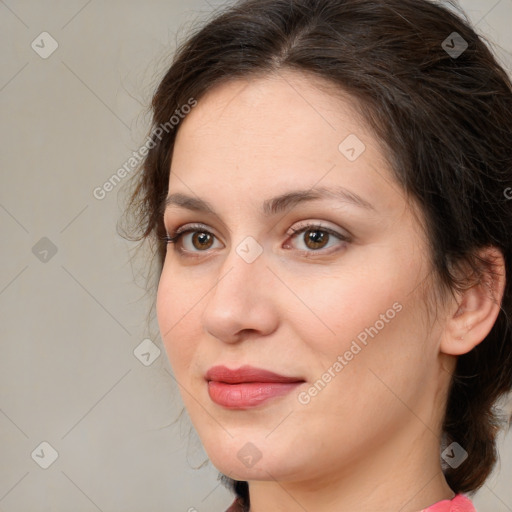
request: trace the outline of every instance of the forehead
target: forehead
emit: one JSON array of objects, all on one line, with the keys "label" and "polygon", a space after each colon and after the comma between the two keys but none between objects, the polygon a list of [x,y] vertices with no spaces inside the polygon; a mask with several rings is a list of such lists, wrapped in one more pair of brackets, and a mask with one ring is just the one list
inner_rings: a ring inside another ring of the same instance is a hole
[{"label": "forehead", "polygon": [[242,190],[253,195],[269,195],[272,191],[277,193],[298,184],[311,187],[316,184],[355,187],[360,196],[378,196],[384,182],[398,188],[393,182],[389,164],[379,143],[358,114],[356,101],[326,82],[292,71],[280,71],[279,74],[233,80],[217,86],[206,93],[183,121],[176,138],[170,173],[169,189],[209,193],[229,189],[236,195]]},{"label": "forehead", "polygon": [[245,142],[250,137],[257,136],[253,143],[266,139],[281,143],[292,138],[310,139],[313,134],[317,144],[323,138],[328,145],[332,142],[330,137],[336,134],[335,139],[342,136],[343,132],[351,129],[366,139],[372,137],[358,113],[357,100],[327,81],[297,71],[283,70],[278,73],[235,79],[213,87],[199,100],[198,104],[186,118],[179,128],[176,144],[184,137],[224,136],[227,132]]}]

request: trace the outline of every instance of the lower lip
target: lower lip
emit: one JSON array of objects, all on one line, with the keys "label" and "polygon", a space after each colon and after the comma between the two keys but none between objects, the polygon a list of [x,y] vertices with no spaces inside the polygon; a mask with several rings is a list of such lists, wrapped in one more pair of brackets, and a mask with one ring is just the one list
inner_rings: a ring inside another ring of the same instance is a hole
[{"label": "lower lip", "polygon": [[258,382],[231,384],[215,381],[208,381],[208,388],[209,395],[213,402],[224,407],[233,409],[254,407],[276,397],[285,395],[303,382],[280,383],[276,382]]}]

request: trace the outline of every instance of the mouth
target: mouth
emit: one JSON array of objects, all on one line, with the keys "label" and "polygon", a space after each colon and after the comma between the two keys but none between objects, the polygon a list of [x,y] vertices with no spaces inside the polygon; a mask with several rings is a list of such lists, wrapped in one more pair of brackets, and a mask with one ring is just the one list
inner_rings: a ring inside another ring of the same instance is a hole
[{"label": "mouth", "polygon": [[214,366],[207,371],[205,378],[207,382],[209,395],[212,401],[219,405],[229,409],[245,409],[258,406],[273,398],[285,395],[306,381],[300,377],[289,377],[265,370],[246,365],[232,370],[224,366]]}]

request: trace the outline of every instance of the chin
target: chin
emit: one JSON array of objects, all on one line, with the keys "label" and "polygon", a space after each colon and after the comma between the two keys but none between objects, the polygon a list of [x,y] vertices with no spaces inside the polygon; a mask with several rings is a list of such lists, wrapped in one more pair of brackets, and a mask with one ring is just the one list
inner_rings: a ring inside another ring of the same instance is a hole
[{"label": "chin", "polygon": [[[230,438],[221,445],[220,442],[204,443],[205,450],[212,464],[222,473],[230,478],[237,480],[259,480],[263,481],[278,480],[290,478],[297,472],[297,468],[293,468],[294,464],[290,457],[296,450],[291,453],[279,453],[279,448],[265,439],[265,435],[261,435],[261,440],[254,441],[254,436],[247,435]],[[299,461],[295,461],[295,465],[300,465]]]}]

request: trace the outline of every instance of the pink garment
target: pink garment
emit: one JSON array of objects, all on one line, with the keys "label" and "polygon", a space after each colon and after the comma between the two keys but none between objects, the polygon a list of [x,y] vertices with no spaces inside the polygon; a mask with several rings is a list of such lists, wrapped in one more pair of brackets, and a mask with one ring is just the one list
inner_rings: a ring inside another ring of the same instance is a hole
[{"label": "pink garment", "polygon": [[427,508],[418,512],[477,512],[475,508],[469,498],[463,494],[458,494],[450,500],[443,500],[436,503],[432,505]]}]

